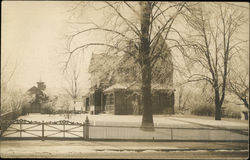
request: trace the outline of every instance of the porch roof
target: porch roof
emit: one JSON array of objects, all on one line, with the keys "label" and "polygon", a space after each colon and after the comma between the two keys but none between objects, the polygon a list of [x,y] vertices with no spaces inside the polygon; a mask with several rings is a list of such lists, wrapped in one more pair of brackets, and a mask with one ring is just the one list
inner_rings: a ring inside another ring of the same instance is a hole
[{"label": "porch roof", "polygon": [[[127,90],[125,89],[136,90],[140,90],[141,87],[140,86],[138,83],[125,83],[121,84],[116,84],[111,86],[104,90],[104,92],[107,92],[112,91],[116,89],[120,89]],[[170,86],[163,84],[151,84],[152,91],[157,90],[161,90],[172,91],[172,92],[176,90],[171,86]]]}]

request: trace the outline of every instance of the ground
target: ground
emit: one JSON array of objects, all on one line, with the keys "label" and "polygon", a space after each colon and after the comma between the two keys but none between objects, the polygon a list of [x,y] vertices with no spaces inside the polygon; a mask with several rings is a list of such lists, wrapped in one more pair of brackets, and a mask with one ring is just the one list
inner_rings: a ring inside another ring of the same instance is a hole
[{"label": "ground", "polygon": [[[35,121],[52,121],[67,120],[75,122],[79,122],[81,123],[85,121],[87,116],[91,124],[96,125],[103,125],[122,126],[120,125],[129,126],[140,126],[142,118],[142,116],[140,115],[121,115],[101,114],[97,115],[85,114],[79,114],[73,115],[69,118],[71,119],[66,119],[64,115],[60,115],[58,114],[54,115],[42,114],[30,114],[28,115],[19,117],[19,119],[23,119]],[[196,127],[200,128],[202,126],[199,124],[208,125],[209,125],[234,129],[248,129],[248,121],[244,120],[228,119],[224,119],[224,118],[220,121],[215,121],[213,117],[193,116],[189,116],[175,115],[171,116],[167,115],[154,115],[154,124],[157,128],[157,126],[162,127],[166,126],[167,127]],[[191,123],[194,122],[196,123]]]},{"label": "ground", "polygon": [[0,148],[1,158],[17,158],[15,157],[23,158],[91,158],[119,158],[117,159],[126,158],[155,158],[165,159],[180,158],[193,158],[234,158],[247,159],[248,155],[248,143],[217,142],[205,142],[207,143],[199,142],[116,142],[94,141],[2,141]]}]

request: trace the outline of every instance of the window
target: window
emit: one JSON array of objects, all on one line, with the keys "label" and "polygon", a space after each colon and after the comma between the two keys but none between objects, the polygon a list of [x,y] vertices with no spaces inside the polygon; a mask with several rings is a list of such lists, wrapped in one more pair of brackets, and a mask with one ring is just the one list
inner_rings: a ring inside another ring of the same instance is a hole
[{"label": "window", "polygon": [[109,97],[109,104],[112,105],[114,104],[114,98],[113,94],[110,94]]},{"label": "window", "polygon": [[113,93],[109,94],[104,96],[105,105],[113,105],[114,103],[114,97]]},{"label": "window", "polygon": [[104,95],[104,97],[103,102],[105,106],[107,103],[107,95]]}]

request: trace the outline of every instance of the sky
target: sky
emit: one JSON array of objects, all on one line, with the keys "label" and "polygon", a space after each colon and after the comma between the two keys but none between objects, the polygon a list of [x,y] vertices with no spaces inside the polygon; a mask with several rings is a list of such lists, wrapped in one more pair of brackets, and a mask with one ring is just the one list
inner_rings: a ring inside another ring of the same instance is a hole
[{"label": "sky", "polygon": [[[61,65],[65,56],[61,56],[65,51],[65,46],[66,42],[65,35],[79,28],[72,27],[69,22],[76,21],[78,22],[91,20],[102,23],[105,13],[97,12],[93,11],[93,8],[87,7],[81,10],[79,17],[69,10],[75,7],[78,2],[66,1],[2,1],[2,12],[1,59],[2,66],[5,62],[10,70],[17,64],[17,69],[11,81],[12,85],[26,90],[35,85],[41,78],[46,84],[48,88],[60,88],[66,84],[62,75],[62,70]],[[93,50],[92,48],[84,50],[85,57],[82,66],[82,78],[81,76],[82,87],[87,91],[90,83],[88,79],[89,75],[87,72],[88,66]],[[99,33],[85,35],[79,39],[79,43],[100,40],[104,37]],[[237,5],[245,6],[249,3],[237,3]],[[100,2],[99,2],[95,2],[97,7]],[[247,31],[250,29],[247,26]],[[2,75],[3,78],[6,75]]]},{"label": "sky", "polygon": [[[28,89],[36,84],[41,78],[46,84],[48,88],[60,88],[63,84],[60,63],[61,65],[62,59],[59,55],[63,53],[65,41],[64,35],[67,34],[69,17],[70,13],[67,11],[73,6],[72,2],[58,1],[47,2],[37,1],[28,2],[12,1],[2,1],[2,48],[1,52],[2,64],[7,63],[10,70],[17,62],[17,69],[12,80],[12,84],[25,89]],[[87,65],[83,65],[85,74],[84,78],[84,82],[88,83],[87,70]],[[84,63],[88,64],[88,58]]]}]

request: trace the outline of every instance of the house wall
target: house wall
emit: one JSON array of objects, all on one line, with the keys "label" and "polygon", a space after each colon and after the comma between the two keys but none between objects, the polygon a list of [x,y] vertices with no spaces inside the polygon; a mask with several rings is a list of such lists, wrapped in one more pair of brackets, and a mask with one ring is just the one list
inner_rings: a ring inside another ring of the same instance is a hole
[{"label": "house wall", "polygon": [[30,113],[40,113],[41,111],[41,104],[37,103],[38,102],[35,102],[31,103]]},{"label": "house wall", "polygon": [[104,99],[103,97],[104,104],[103,102],[104,108],[106,113],[115,114],[115,101],[114,96],[115,98],[115,92],[107,92],[109,93],[104,93]]},{"label": "house wall", "polygon": [[127,95],[128,95],[128,92],[127,92],[123,90],[119,90],[115,91],[115,114],[121,115],[128,114],[129,112],[128,107],[128,103],[129,103]]},{"label": "house wall", "polygon": [[[143,110],[142,107],[141,96],[138,94],[135,95],[135,92],[123,90],[114,90],[116,91],[108,92],[109,93],[96,92],[89,98],[90,104],[89,108],[93,108],[89,110],[93,111],[96,115],[102,111],[106,111],[104,112],[117,115],[136,114],[142,114]],[[152,94],[152,103],[153,113],[156,114],[174,114],[174,92],[170,93],[164,92],[156,92]]]},{"label": "house wall", "polygon": [[[105,103],[105,109],[106,113],[114,114],[116,115],[137,114],[142,114],[142,107],[141,96],[135,92],[123,90],[115,90],[115,91],[104,93],[107,103]],[[152,97],[152,101],[153,113],[156,114],[161,114],[165,113],[170,114],[174,114],[174,93],[159,92],[155,92]],[[109,102],[109,98],[110,94],[114,94],[114,103],[110,104]]]},{"label": "house wall", "polygon": [[101,112],[102,98],[102,92],[98,90],[97,89],[94,93],[90,94],[89,99],[89,108],[90,108],[89,110],[95,114],[97,114]]},{"label": "house wall", "polygon": [[83,105],[83,111],[89,111],[90,107],[89,109],[89,97],[85,96],[83,98],[83,102],[82,107]]},{"label": "house wall", "polygon": [[[103,105],[103,109],[106,113],[118,115],[137,114],[142,114],[143,111],[142,106],[142,101],[141,97],[138,92],[129,90],[120,89],[116,89],[111,91],[105,92],[103,94],[103,98],[102,99],[98,96],[95,97],[100,100],[98,103]],[[162,113],[169,114],[174,114],[174,92],[159,91],[152,93],[152,103],[153,113],[156,114],[164,114]]]},{"label": "house wall", "polygon": [[153,113],[156,114],[160,114],[165,113],[170,114],[174,114],[174,93],[172,92],[173,93],[161,92],[157,92],[153,94],[152,99]]}]

